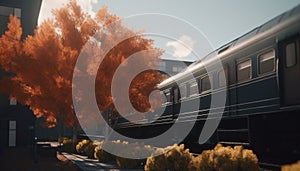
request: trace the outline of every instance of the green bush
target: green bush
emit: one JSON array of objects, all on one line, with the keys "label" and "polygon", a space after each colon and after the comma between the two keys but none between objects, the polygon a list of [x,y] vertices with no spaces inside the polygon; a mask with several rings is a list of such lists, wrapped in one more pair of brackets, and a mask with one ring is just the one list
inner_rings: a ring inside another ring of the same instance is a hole
[{"label": "green bush", "polygon": [[175,145],[171,147],[168,147],[164,149],[157,149],[156,154],[162,154],[156,157],[154,153],[154,157],[149,157],[146,162],[146,164],[144,168],[146,171],[163,171],[167,170],[178,171],[187,171],[189,170],[189,166],[191,162],[193,157],[191,153],[190,153],[188,149],[184,149],[184,145],[180,145]]},{"label": "green bush", "polygon": [[300,169],[300,161],[297,162],[297,163],[289,165],[286,165],[282,166],[281,170],[284,171],[299,171]]},{"label": "green bush", "polygon": [[216,171],[214,170],[223,171],[256,171],[260,170],[259,166],[258,165],[258,160],[256,156],[252,151],[252,150],[245,149],[241,146],[236,146],[233,148],[229,146],[225,147],[221,146],[223,145],[218,144],[213,150],[207,150],[203,151],[201,155],[194,157],[193,158],[189,167],[190,170],[205,171]]},{"label": "green bush", "polygon": [[69,153],[75,153],[76,151],[75,146],[75,142],[74,144],[72,139],[64,138],[62,141],[63,147],[62,145],[62,150]]}]

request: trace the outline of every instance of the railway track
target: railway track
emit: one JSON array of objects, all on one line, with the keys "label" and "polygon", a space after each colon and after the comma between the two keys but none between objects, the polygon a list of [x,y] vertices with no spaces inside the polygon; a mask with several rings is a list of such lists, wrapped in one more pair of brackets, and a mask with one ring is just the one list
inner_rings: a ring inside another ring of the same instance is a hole
[{"label": "railway track", "polygon": [[259,166],[265,171],[280,171],[281,170],[281,166],[277,164],[267,163],[263,162],[259,162]]}]

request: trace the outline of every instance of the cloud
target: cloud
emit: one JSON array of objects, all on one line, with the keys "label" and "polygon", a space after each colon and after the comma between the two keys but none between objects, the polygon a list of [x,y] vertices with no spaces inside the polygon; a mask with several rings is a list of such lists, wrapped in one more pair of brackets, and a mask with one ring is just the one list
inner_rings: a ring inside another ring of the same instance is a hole
[{"label": "cloud", "polygon": [[171,41],[167,42],[166,46],[169,47],[173,47],[174,51],[173,56],[181,58],[186,57],[191,53],[194,46],[195,42],[192,38],[186,35],[182,35],[179,39],[175,41]]},{"label": "cloud", "polygon": [[[45,19],[50,18],[52,18],[53,17],[52,10],[55,9],[59,8],[68,3],[70,1],[68,0],[43,0],[42,3],[40,12],[38,22],[39,26]],[[95,13],[92,9],[93,4],[97,4],[98,2],[98,0],[76,0],[78,4],[79,5],[80,5],[83,11],[88,13],[93,16],[95,15]]]}]

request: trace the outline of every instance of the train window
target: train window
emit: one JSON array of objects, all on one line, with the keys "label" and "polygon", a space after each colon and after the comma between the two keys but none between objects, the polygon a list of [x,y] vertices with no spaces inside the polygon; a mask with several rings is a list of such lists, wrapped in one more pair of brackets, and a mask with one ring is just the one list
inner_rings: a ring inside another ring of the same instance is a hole
[{"label": "train window", "polygon": [[162,104],[163,104],[167,103],[167,99],[165,95],[165,92],[161,91],[160,92],[162,99]]},{"label": "train window", "polygon": [[183,99],[187,97],[187,88],[186,84],[184,84],[180,86],[180,93],[181,99]]},{"label": "train window", "polygon": [[237,78],[238,82],[244,81],[250,79],[251,77],[251,59],[249,59],[240,63],[238,63],[237,67],[238,71],[237,74]]},{"label": "train window", "polygon": [[201,77],[201,92],[203,92],[211,89],[211,87],[209,77],[207,74],[206,77],[205,75],[202,79]]},{"label": "train window", "polygon": [[275,56],[274,54],[274,50],[270,50],[272,51],[269,51],[263,54],[258,57],[259,59],[258,58],[259,64],[259,74],[263,74],[268,73],[274,71],[274,60]]},{"label": "train window", "polygon": [[286,67],[291,67],[295,65],[296,63],[296,47],[295,42],[293,42],[288,44],[287,43],[285,51],[286,59],[285,63]]},{"label": "train window", "polygon": [[170,90],[165,90],[164,92],[166,99],[167,104],[168,102],[172,102],[171,99],[171,95]]},{"label": "train window", "polygon": [[227,82],[228,78],[228,72],[226,68],[224,68],[222,72],[222,70],[218,72],[218,83],[219,87],[225,87],[227,85],[228,81]]},{"label": "train window", "polygon": [[198,90],[198,84],[196,80],[194,78],[189,84],[189,95],[192,96],[197,95],[199,91]]},{"label": "train window", "polygon": [[179,89],[178,88],[174,88],[173,93],[174,91],[174,101],[175,103],[179,102],[180,97],[179,94]]}]

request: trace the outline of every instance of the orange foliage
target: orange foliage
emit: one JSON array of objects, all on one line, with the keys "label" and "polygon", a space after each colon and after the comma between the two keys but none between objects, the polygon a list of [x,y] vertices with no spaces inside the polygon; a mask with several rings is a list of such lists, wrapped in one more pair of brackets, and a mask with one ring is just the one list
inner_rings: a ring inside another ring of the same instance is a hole
[{"label": "orange foliage", "polygon": [[[82,11],[74,0],[62,8],[54,10],[55,19],[46,21],[36,29],[33,36],[28,36],[25,40],[21,40],[22,29],[19,20],[11,15],[8,30],[0,39],[0,66],[7,74],[0,80],[1,86],[0,91],[11,95],[17,98],[18,102],[24,105],[28,105],[37,117],[45,117],[49,127],[53,127],[58,122],[62,122],[67,126],[71,126],[77,123],[72,98],[72,85],[73,73],[80,75],[90,75],[97,74],[96,81],[96,97],[98,104],[99,110],[108,110],[108,108],[113,106],[113,98],[111,94],[111,83],[113,75],[120,64],[127,58],[137,52],[144,50],[153,50],[156,52],[151,55],[142,55],[139,59],[138,65],[145,66],[155,66],[161,56],[162,51],[153,47],[153,40],[146,39],[136,33],[121,25],[117,16],[108,13],[107,7],[100,9],[96,15],[95,19]],[[146,111],[150,110],[150,106],[148,98],[150,93],[156,88],[156,84],[163,80],[160,72],[146,71],[135,77],[130,87],[130,99],[134,107],[140,111]],[[107,53],[99,68],[95,65],[94,56],[101,56],[113,44],[116,38],[125,35],[131,35],[130,38],[118,44]],[[83,68],[75,68],[75,64],[82,49],[85,44],[90,44],[87,48],[87,62]],[[107,30],[100,33],[101,45],[100,47],[88,40],[99,30]],[[79,91],[76,95],[76,100],[81,101],[81,96],[90,95]],[[113,22],[117,23],[113,30],[106,28]],[[145,58],[150,59],[149,62],[145,62]]]},{"label": "orange foliage", "polygon": [[8,25],[8,29],[5,33],[1,38],[0,43],[0,57],[1,67],[5,70],[10,70],[12,65],[15,65],[16,63],[17,58],[23,55],[23,45],[21,41],[22,30],[20,22],[17,18],[17,17],[10,16],[10,22]]}]

